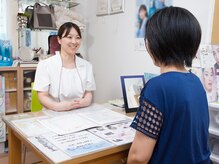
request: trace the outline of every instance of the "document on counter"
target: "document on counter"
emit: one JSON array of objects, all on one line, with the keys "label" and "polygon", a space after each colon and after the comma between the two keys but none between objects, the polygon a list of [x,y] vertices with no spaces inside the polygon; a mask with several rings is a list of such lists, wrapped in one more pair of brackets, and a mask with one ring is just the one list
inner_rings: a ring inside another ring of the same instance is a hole
[{"label": "document on counter", "polygon": [[102,126],[103,125],[108,125],[114,123],[130,120],[131,120],[130,118],[124,115],[117,112],[115,112],[109,109],[105,108],[104,110],[100,110],[88,112],[80,113],[81,116],[90,120]]},{"label": "document on counter", "polygon": [[27,139],[33,144],[42,152],[55,163],[63,162],[64,161],[69,160],[72,158],[69,156],[64,152],[57,147],[44,137],[42,136],[34,136],[36,137],[31,137]]},{"label": "document on counter", "polygon": [[53,132],[58,133],[56,134],[62,135],[66,134],[80,131],[94,127],[100,126],[97,124],[96,123],[84,118],[77,114],[70,114],[68,115],[63,115],[49,118],[45,118],[39,119],[38,120],[42,125],[49,129]]},{"label": "document on counter", "polygon": [[100,137],[105,139],[110,142],[116,145],[121,145],[125,144],[130,143],[133,141],[135,134],[136,131],[130,127],[131,121],[127,121],[129,122],[123,122],[115,124],[108,125],[100,127],[89,129],[88,131]]},{"label": "document on counter", "polygon": [[76,132],[95,127],[97,127],[114,123],[130,120],[130,118],[122,114],[113,111],[108,109],[103,106],[99,105],[91,105],[93,106],[77,110],[74,112],[66,112],[69,114],[66,114],[58,116],[50,117],[43,119],[38,119],[39,122],[44,126],[54,132],[61,135]]},{"label": "document on counter", "polygon": [[54,117],[64,115],[75,114],[82,113],[80,114],[84,113],[97,111],[104,110],[107,108],[105,107],[104,106],[99,104],[94,103],[90,105],[90,106],[78,109],[71,110],[69,111],[59,112],[51,110],[43,110],[43,113],[47,114],[46,115]]},{"label": "document on counter", "polygon": [[[114,146],[113,144],[91,133],[87,131],[82,131],[80,132],[67,134],[65,135],[58,135],[54,133],[47,133],[40,136],[41,140],[42,138],[46,141],[49,142],[49,145],[53,145],[58,148],[64,152],[68,155],[72,157],[76,157],[82,155],[83,155],[108,148]],[[48,146],[48,143],[44,143],[47,144]]]},{"label": "document on counter", "polygon": [[44,119],[49,117],[45,116],[39,116],[41,117],[36,117],[28,118],[17,120],[12,121],[13,124],[28,137],[34,136],[45,133],[49,131],[50,131],[50,130],[38,122],[37,119]]}]

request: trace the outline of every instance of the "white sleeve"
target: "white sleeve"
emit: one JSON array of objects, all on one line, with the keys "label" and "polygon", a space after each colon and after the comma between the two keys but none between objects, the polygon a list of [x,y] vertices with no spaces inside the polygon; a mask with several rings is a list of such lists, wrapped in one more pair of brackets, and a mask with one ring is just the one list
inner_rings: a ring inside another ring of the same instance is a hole
[{"label": "white sleeve", "polygon": [[92,65],[89,63],[88,65],[87,72],[86,83],[85,90],[88,91],[92,91],[96,90],[96,86],[94,78]]},{"label": "white sleeve", "polygon": [[49,90],[50,80],[48,72],[46,67],[46,63],[44,61],[40,61],[42,62],[39,62],[37,67],[35,77],[33,89],[37,91],[47,91]]}]

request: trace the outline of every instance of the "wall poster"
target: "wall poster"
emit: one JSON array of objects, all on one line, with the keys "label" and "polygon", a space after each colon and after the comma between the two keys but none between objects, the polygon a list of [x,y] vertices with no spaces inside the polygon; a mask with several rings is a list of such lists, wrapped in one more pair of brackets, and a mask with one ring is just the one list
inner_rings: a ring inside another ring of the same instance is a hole
[{"label": "wall poster", "polygon": [[173,5],[172,4],[172,0],[136,0],[136,7],[135,12],[136,16],[135,27],[135,50],[140,51],[146,51],[144,40],[144,39],[146,35],[145,28],[147,21],[156,11],[165,7]]}]

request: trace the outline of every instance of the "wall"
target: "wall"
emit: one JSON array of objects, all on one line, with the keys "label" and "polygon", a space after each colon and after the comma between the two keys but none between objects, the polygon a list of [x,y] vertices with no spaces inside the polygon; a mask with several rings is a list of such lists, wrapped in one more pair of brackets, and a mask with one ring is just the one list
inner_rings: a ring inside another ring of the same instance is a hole
[{"label": "wall", "polygon": [[[87,37],[87,57],[91,62],[93,64],[97,88],[95,92],[94,97],[96,102],[104,102],[110,99],[121,98],[122,94],[120,80],[120,75],[132,75],[143,74],[144,72],[159,73],[159,69],[153,65],[152,61],[149,56],[146,52],[139,52],[135,51],[134,46],[134,33],[135,5],[135,1],[131,0],[125,0],[125,13],[115,15],[96,17],[96,0],[85,0],[87,1],[83,4],[87,6],[86,12],[87,18],[86,39]],[[183,1],[179,0],[174,0],[172,5],[184,7],[190,10],[198,19],[201,25],[203,33],[202,41],[203,43],[210,42],[211,27],[212,21],[212,6],[215,0],[204,0],[201,2],[198,0],[192,0],[194,1],[186,0]]]}]

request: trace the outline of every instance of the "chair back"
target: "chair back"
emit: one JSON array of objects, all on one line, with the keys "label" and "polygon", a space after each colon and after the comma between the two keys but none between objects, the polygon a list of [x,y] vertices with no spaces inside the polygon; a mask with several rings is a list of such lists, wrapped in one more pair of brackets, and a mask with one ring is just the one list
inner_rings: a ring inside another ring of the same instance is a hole
[{"label": "chair back", "polygon": [[31,112],[34,112],[42,110],[43,107],[39,101],[37,93],[37,91],[33,90],[34,81],[33,83],[32,81],[31,86]]},{"label": "chair back", "polygon": [[48,38],[48,54],[52,54],[55,55],[55,51],[60,51],[61,50],[61,46],[58,41],[58,35],[50,35]]}]

